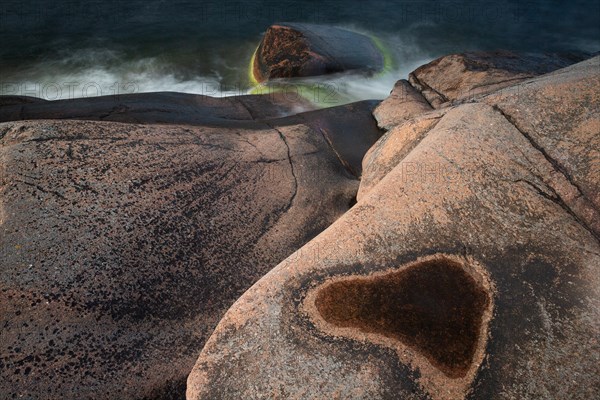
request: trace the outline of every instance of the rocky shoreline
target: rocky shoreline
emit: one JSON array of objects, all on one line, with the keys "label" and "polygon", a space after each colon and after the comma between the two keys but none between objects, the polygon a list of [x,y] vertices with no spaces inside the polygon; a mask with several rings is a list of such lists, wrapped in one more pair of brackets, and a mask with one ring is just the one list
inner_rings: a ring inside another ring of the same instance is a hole
[{"label": "rocky shoreline", "polygon": [[[453,98],[427,106],[411,88],[404,97],[397,92],[408,88],[406,81],[398,83],[391,96],[373,112],[388,132],[365,154],[357,204],[321,234],[288,258],[246,292],[226,314],[205,346],[188,381],[188,399],[232,398],[241,393],[253,399],[267,393],[276,398],[402,398],[411,399],[566,398],[587,399],[595,396],[599,382],[599,309],[600,230],[598,164],[600,157],[600,56],[586,61],[542,76],[494,82],[485,72],[478,75],[493,89],[465,99]],[[437,65],[469,59],[468,53],[434,61],[419,70],[435,72]],[[433,80],[427,88],[438,87]]]},{"label": "rocky shoreline", "polygon": [[0,277],[0,398],[62,398],[177,399],[206,399],[273,398],[432,399],[595,398],[600,382],[600,56],[577,54],[521,54],[505,52],[449,54],[421,67],[396,84],[388,98],[323,109],[281,93],[220,98],[174,93],[154,93],[46,102],[35,98],[0,97],[0,206],[2,266]]}]

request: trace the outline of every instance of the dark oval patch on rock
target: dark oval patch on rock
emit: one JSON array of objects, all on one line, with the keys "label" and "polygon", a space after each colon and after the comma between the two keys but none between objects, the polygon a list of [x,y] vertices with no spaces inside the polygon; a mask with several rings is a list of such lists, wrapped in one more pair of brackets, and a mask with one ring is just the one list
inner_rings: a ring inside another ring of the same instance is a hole
[{"label": "dark oval patch on rock", "polygon": [[382,70],[384,65],[384,58],[373,41],[368,37],[362,34],[334,27],[311,24],[287,23],[280,23],[271,26],[266,32],[256,52],[253,65],[253,72],[255,79],[262,82],[270,79],[315,76],[347,71],[356,70],[367,72],[374,72]]},{"label": "dark oval patch on rock", "polygon": [[447,376],[457,378],[465,376],[471,364],[479,339],[483,315],[491,301],[486,289],[465,271],[459,263],[448,259],[434,259],[419,263],[402,270],[372,277],[360,277],[334,282],[323,287],[316,295],[315,302],[318,311],[328,323],[344,328],[357,328],[363,332],[380,334],[399,341],[416,349]]}]

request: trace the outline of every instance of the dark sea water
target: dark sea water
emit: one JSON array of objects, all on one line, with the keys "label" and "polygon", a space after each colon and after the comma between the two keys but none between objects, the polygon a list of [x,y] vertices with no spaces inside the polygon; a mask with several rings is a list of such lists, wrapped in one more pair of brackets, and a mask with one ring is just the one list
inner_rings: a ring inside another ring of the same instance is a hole
[{"label": "dark sea water", "polygon": [[441,55],[469,50],[506,49],[531,52],[578,50],[594,52],[600,50],[600,1],[378,1],[338,0],[272,1],[128,0],[76,1],[72,0],[28,1],[0,0],[0,94],[30,95],[50,99],[164,90],[215,95],[243,94],[251,89],[248,73],[249,60],[264,31],[270,24],[283,21],[306,22],[333,25],[372,34],[384,41],[395,61],[393,69],[375,77],[348,75],[323,78],[317,81],[333,85],[345,101],[386,96],[394,82],[419,65]]}]

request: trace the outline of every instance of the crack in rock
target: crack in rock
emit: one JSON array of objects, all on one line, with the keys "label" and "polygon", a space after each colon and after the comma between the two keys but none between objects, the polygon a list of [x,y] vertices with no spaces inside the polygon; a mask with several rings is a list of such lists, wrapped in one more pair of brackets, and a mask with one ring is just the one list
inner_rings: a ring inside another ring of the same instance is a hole
[{"label": "crack in rock", "polygon": [[[561,174],[571,186],[577,190],[577,198],[583,198],[589,205],[590,203],[584,195],[582,189],[574,181],[572,177],[564,167],[556,160],[550,156],[542,146],[536,142],[530,134],[521,129],[515,119],[503,110],[497,105],[493,105],[492,108],[503,116],[529,143],[534,148],[538,150],[555,171]],[[553,187],[545,182],[548,188],[552,193],[552,197],[542,191],[536,186],[527,181],[521,180],[534,188],[540,195],[552,201],[573,217],[577,223],[585,229],[600,243],[600,236],[590,224],[578,215]],[[596,210],[592,207],[595,212]]]}]

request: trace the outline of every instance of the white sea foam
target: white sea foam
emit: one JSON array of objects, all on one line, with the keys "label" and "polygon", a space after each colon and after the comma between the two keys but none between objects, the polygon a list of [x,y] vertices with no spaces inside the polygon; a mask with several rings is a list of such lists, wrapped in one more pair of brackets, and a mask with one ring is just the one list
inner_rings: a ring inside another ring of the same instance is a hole
[{"label": "white sea foam", "polygon": [[107,68],[102,66],[72,71],[68,69],[50,68],[46,65],[39,65],[38,70],[30,74],[24,79],[14,76],[2,80],[0,87],[0,95],[18,95],[38,97],[48,100],[54,100],[118,94],[169,91],[219,96],[235,95],[239,93],[233,89],[223,89],[218,79],[213,77],[195,77],[191,79],[182,79],[172,72],[155,71],[151,66],[154,60],[143,60],[138,63],[149,65],[148,68],[133,68],[128,71],[126,65],[116,68]]},{"label": "white sea foam", "polygon": [[[229,60],[215,54],[214,64],[221,70],[200,71],[198,75],[189,72],[189,67],[184,70],[174,62],[156,57],[135,58],[121,51],[101,48],[81,50],[59,54],[52,60],[43,60],[10,73],[4,73],[5,77],[0,82],[0,94],[30,96],[53,100],[118,94],[168,91],[207,95],[216,97],[231,96],[253,93],[267,92],[272,89],[255,89],[249,84],[247,76],[248,60],[233,57]],[[303,96],[319,106],[323,107],[367,99],[382,99],[386,97],[398,79],[406,78],[409,72],[432,57],[422,53],[416,44],[406,37],[384,37],[383,41],[396,61],[394,69],[372,76],[349,73],[276,82],[276,87],[286,86],[286,91],[293,92],[297,86]],[[252,48],[245,52],[251,54]]]}]

